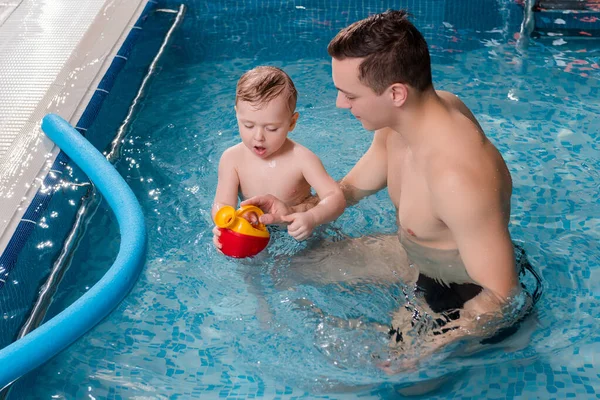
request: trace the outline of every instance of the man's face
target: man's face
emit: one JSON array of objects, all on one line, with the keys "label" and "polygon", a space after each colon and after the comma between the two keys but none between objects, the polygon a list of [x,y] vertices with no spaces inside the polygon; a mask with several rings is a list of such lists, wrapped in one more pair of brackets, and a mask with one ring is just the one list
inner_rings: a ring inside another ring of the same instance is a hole
[{"label": "man's face", "polygon": [[246,147],[256,155],[261,158],[266,159],[277,152],[285,142],[288,134],[294,127],[299,113],[291,113],[288,103],[284,96],[279,96],[265,104],[259,106],[243,101],[238,101],[236,108],[236,114],[241,138]]},{"label": "man's face", "polygon": [[359,81],[359,68],[362,58],[347,58],[343,60],[339,60],[332,58],[332,77],[335,85],[338,91],[336,102],[336,106],[340,108],[348,108],[353,115],[360,121],[365,129],[372,131],[386,127],[391,124],[390,115],[391,100],[387,90],[381,95],[377,95],[372,89]]}]

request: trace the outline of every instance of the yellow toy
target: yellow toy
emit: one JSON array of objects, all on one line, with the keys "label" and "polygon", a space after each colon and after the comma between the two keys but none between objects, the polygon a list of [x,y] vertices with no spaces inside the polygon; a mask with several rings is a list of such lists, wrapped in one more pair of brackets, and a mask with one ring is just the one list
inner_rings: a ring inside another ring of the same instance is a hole
[{"label": "yellow toy", "polygon": [[267,246],[270,236],[266,227],[263,223],[252,224],[243,216],[248,213],[255,213],[257,218],[264,213],[257,206],[249,205],[240,208],[236,211],[232,206],[225,206],[219,209],[214,218],[214,222],[220,228],[221,234],[219,240],[222,245],[221,251],[225,254],[231,257],[238,258],[250,257],[259,253]]}]

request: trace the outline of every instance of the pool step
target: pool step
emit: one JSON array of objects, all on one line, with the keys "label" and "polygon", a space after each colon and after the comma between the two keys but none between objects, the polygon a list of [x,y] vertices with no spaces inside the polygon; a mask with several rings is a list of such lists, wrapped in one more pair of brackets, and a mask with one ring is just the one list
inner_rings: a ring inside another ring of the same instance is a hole
[{"label": "pool step", "polygon": [[532,10],[535,20],[535,26],[531,36],[563,36],[585,38],[600,38],[600,0],[535,0]]}]

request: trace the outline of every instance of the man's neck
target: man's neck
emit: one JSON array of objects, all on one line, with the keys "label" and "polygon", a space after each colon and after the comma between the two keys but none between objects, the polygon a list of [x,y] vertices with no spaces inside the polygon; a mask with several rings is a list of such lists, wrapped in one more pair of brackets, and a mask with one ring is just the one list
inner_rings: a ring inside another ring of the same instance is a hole
[{"label": "man's neck", "polygon": [[429,141],[436,132],[429,129],[437,117],[446,113],[446,108],[434,89],[417,94],[413,93],[399,111],[397,121],[392,127],[396,132],[399,132],[406,141],[409,147],[414,151],[420,148]]}]

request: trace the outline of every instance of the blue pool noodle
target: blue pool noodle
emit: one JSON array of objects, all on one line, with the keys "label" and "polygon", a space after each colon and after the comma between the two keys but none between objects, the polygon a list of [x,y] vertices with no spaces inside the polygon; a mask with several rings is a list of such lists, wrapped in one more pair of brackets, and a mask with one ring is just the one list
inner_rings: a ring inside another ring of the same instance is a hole
[{"label": "blue pool noodle", "polygon": [[58,115],[48,114],[42,120],[42,129],[50,139],[54,141],[87,175],[96,186],[113,210],[119,225],[121,240],[120,250],[113,265],[98,282],[70,306],[35,330],[15,342],[0,350],[0,389],[44,363],[71,344],[98,323],[114,309],[134,285],[144,265],[146,249],[146,235],[144,217],[140,206],[132,191],[120,175],[101,153],[97,150],[65,120]]}]

